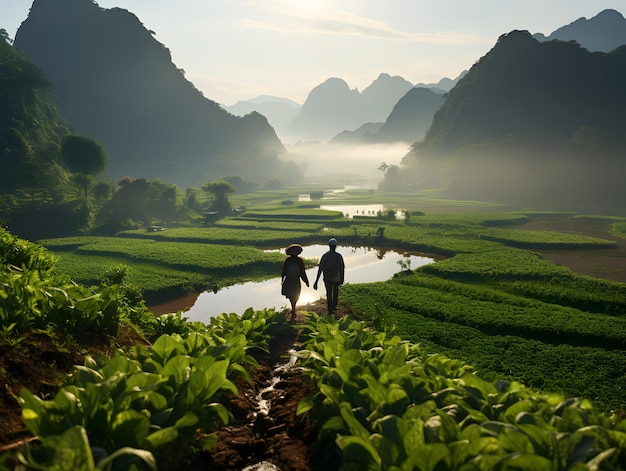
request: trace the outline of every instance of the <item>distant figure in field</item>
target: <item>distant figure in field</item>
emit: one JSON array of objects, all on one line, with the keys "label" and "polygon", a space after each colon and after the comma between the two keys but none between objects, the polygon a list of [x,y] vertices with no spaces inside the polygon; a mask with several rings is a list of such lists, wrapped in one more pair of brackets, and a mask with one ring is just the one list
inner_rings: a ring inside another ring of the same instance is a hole
[{"label": "distant figure in field", "polygon": [[287,257],[283,264],[281,272],[281,279],[282,286],[281,293],[290,300],[292,309],[291,314],[291,320],[295,319],[296,311],[296,304],[299,299],[301,291],[301,286],[300,279],[302,279],[308,288],[309,281],[307,277],[303,260],[298,255],[304,250],[299,244],[291,244],[286,250]]},{"label": "distant figure in field", "polygon": [[339,286],[344,283],[345,267],[344,261],[342,255],[336,252],[337,242],[336,238],[332,238],[328,241],[329,251],[324,254],[321,258],[315,282],[313,288],[317,290],[318,281],[322,272],[326,290],[328,313],[331,314],[335,312],[338,302],[338,298]]}]

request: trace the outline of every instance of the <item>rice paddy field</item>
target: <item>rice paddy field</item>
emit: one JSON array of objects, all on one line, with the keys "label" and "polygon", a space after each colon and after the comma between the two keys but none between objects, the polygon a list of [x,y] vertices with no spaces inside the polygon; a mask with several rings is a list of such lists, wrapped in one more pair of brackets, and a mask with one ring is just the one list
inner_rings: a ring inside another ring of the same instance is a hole
[{"label": "rice paddy field", "polygon": [[[414,270],[408,267],[386,282],[351,284],[349,279],[340,291],[340,304],[356,318],[375,320],[381,327],[433,353],[441,353],[474,366],[483,377],[491,379],[515,379],[532,388],[588,398],[603,410],[626,411],[626,221],[621,215],[513,210],[495,205],[392,194],[380,195],[368,190],[352,190],[333,194],[333,204],[368,204],[374,201],[385,205],[385,211],[377,215],[349,218],[340,211],[325,211],[318,208],[322,201],[297,201],[301,190],[245,195],[233,203],[247,206],[244,212],[203,227],[177,227],[154,233],[143,230],[125,231],[114,237],[73,237],[40,241],[59,259],[59,269],[82,284],[97,284],[104,270],[121,264],[129,267],[129,281],[142,289],[147,302],[166,300],[189,293],[278,276],[284,255],[266,250],[283,248],[292,243],[322,243],[335,236],[342,245],[358,245],[382,249],[392,247],[434,255],[440,261]],[[403,212],[403,218],[390,218],[386,209]]]}]

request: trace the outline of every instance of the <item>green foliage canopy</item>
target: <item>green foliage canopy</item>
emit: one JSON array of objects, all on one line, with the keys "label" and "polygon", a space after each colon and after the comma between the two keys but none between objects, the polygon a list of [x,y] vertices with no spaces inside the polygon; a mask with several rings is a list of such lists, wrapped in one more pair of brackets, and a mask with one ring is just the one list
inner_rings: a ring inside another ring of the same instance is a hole
[{"label": "green foliage canopy", "polygon": [[83,175],[95,175],[105,170],[107,158],[106,153],[102,145],[92,138],[80,135],[70,134],[63,138],[61,151],[64,163],[70,171]]},{"label": "green foliage canopy", "polygon": [[[64,181],[63,175],[59,175],[58,154],[61,139],[68,131],[67,125],[61,117],[57,108],[52,99],[52,86],[44,74],[16,49],[7,42],[7,37],[3,35],[4,40],[0,40],[0,195],[10,195],[17,197],[16,193],[21,191],[28,194],[31,201],[36,194],[45,199],[50,197],[50,191]],[[32,178],[36,170],[38,178]]]},{"label": "green foliage canopy", "polygon": [[228,199],[228,195],[235,192],[236,188],[232,184],[225,181],[215,181],[213,182],[209,182],[202,186],[202,190],[213,195],[215,199],[211,205],[211,209],[228,214],[231,212],[231,204]]}]

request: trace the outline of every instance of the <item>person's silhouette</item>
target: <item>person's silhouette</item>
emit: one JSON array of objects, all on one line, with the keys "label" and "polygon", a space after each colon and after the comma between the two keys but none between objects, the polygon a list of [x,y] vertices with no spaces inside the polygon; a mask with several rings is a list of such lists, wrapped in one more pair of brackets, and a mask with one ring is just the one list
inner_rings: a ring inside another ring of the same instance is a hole
[{"label": "person's silhouette", "polygon": [[281,272],[281,293],[289,299],[291,304],[291,320],[295,319],[296,311],[296,304],[299,299],[301,291],[300,278],[304,281],[307,287],[309,286],[309,281],[307,277],[303,260],[298,255],[304,250],[299,244],[291,244],[286,250],[287,257],[283,264]]},{"label": "person's silhouette", "polygon": [[344,261],[342,255],[336,252],[337,242],[336,238],[331,238],[328,242],[329,250],[321,257],[317,274],[316,279],[314,283],[313,288],[317,290],[318,280],[323,273],[323,278],[326,290],[328,314],[334,313],[337,307],[338,301],[339,286],[344,283],[345,269]]}]

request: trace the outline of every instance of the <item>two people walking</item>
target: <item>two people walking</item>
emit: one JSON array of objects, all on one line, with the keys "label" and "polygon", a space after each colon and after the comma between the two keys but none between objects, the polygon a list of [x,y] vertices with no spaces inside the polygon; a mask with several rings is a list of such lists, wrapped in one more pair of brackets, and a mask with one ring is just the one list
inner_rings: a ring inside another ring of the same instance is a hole
[{"label": "two people walking", "polygon": [[[344,283],[345,269],[344,261],[342,255],[336,251],[337,245],[337,241],[334,237],[328,241],[329,249],[321,258],[313,288],[317,290],[319,278],[323,275],[323,280],[326,290],[327,304],[328,314],[334,313],[337,307],[338,301],[339,286]],[[295,319],[296,309],[296,304],[299,299],[301,291],[301,280],[309,287],[309,281],[305,269],[303,260],[298,256],[302,253],[303,249],[299,244],[291,244],[286,250],[287,257],[284,262],[281,272],[282,285],[281,294],[285,295],[290,301],[291,305],[291,320]]]}]

